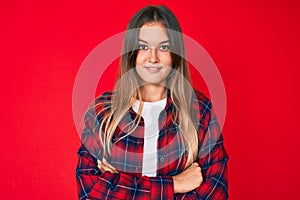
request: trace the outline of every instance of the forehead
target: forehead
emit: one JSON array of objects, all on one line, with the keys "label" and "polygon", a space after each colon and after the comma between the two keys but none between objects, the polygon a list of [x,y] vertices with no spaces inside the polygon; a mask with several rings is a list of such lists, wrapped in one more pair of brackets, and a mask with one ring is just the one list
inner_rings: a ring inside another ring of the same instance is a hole
[{"label": "forehead", "polygon": [[142,26],[139,31],[139,39],[146,41],[150,43],[154,43],[164,41],[169,39],[168,37],[167,30],[163,24],[159,22],[150,22],[152,23],[147,23]]}]

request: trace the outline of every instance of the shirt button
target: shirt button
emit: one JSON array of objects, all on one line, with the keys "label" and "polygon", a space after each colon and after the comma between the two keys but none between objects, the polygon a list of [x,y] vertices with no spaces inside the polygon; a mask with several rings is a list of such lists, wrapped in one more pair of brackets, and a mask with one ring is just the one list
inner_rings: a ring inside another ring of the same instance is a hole
[{"label": "shirt button", "polygon": [[164,157],[160,157],[160,161],[163,162],[165,160]]}]

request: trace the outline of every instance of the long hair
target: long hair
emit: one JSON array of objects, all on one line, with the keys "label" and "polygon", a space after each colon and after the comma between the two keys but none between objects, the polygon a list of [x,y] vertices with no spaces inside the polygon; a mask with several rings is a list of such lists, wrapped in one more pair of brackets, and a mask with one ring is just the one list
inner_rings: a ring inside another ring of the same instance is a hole
[{"label": "long hair", "polygon": [[[198,147],[197,131],[195,111],[192,107],[192,101],[194,92],[191,86],[190,74],[187,62],[185,59],[185,51],[183,39],[180,26],[178,21],[172,12],[164,6],[147,6],[138,11],[131,19],[127,27],[123,44],[122,55],[120,59],[120,66],[117,80],[114,91],[110,110],[103,116],[99,131],[100,140],[104,148],[104,155],[109,155],[113,136],[119,123],[134,103],[131,99],[142,99],[141,91],[139,87],[142,83],[135,69],[136,61],[138,50],[138,38],[139,30],[144,24],[154,22],[159,22],[164,25],[167,31],[170,43],[170,49],[173,69],[167,78],[167,86],[170,91],[170,97],[175,108],[172,112],[172,118],[173,122],[178,124],[181,139],[188,150],[188,160],[186,166],[192,162],[196,158]],[[131,124],[131,127],[126,135],[119,139],[120,140],[133,132],[137,127],[141,118],[141,112],[144,103],[140,100],[138,114]]]}]

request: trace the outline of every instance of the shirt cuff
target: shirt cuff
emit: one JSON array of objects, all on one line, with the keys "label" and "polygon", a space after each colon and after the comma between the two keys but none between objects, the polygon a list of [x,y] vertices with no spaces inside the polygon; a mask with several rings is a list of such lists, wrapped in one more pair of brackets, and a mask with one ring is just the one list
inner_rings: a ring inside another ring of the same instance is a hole
[{"label": "shirt cuff", "polygon": [[157,199],[164,200],[173,200],[174,198],[174,191],[173,180],[172,176],[160,176],[156,177],[150,177],[151,189],[150,187],[151,196],[151,200],[159,200]]}]

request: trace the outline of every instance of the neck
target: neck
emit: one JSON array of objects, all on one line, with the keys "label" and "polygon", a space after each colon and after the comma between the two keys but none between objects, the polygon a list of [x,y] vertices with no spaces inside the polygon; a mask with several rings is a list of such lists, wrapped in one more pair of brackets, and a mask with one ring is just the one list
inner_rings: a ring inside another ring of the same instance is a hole
[{"label": "neck", "polygon": [[142,101],[147,102],[152,102],[161,100],[167,97],[167,88],[165,86],[157,84],[148,84],[141,87],[142,98]]}]

